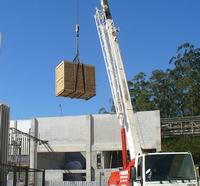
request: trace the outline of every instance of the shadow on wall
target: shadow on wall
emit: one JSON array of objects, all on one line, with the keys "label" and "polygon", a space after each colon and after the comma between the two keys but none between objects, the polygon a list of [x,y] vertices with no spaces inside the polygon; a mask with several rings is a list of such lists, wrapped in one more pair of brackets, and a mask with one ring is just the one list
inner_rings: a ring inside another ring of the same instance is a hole
[{"label": "shadow on wall", "polygon": [[39,169],[54,170],[63,170],[63,181],[85,181],[85,178],[86,174],[84,173],[73,173],[72,169],[73,170],[82,170],[86,169],[86,160],[84,156],[84,153],[76,152],[47,152],[43,153],[38,153],[38,167]]}]

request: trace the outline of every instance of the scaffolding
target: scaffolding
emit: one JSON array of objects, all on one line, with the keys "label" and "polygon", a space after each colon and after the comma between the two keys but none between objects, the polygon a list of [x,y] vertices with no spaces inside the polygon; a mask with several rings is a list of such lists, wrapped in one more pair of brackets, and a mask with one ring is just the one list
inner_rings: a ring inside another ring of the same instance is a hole
[{"label": "scaffolding", "polygon": [[[10,129],[9,136],[9,157],[8,162],[13,165],[17,165],[19,166],[23,165],[28,166],[30,165],[30,143],[31,139],[35,141],[40,145],[42,145],[46,148],[48,152],[54,152],[52,148],[50,146],[48,142],[48,141],[40,139],[31,135],[30,134],[30,130],[29,133],[26,133],[15,128],[11,127]],[[28,157],[28,161],[27,159],[25,163],[23,160],[26,157]]]},{"label": "scaffolding", "polygon": [[37,181],[37,185],[40,186],[45,186],[45,170],[37,169],[32,169],[26,166],[26,167],[19,166],[7,164],[0,164],[0,172],[8,177],[7,184],[8,185],[16,186],[18,185],[22,185],[26,186],[34,184],[33,183],[32,175],[35,174],[37,174],[39,178]]},{"label": "scaffolding", "polygon": [[161,132],[162,138],[166,138],[182,136],[184,135],[191,136],[200,136],[200,116],[193,116],[189,117],[185,117],[167,118],[161,118]]}]

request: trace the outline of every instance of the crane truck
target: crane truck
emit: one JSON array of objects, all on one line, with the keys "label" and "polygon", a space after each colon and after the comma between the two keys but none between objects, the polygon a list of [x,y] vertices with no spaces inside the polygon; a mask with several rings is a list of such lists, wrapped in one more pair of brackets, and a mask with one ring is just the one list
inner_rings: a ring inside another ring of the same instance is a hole
[{"label": "crane truck", "polygon": [[[95,20],[100,41],[104,59],[112,94],[115,108],[118,119],[121,126],[122,157],[122,164],[123,166],[121,170],[112,172],[108,182],[108,186],[154,186],[158,185],[167,186],[197,186],[197,177],[191,153],[187,152],[149,152],[142,148],[142,143],[140,139],[140,131],[138,122],[136,116],[134,113],[128,88],[126,76],[122,59],[117,34],[117,30],[114,24],[109,5],[108,0],[101,0],[101,9],[96,8]],[[127,157],[127,147],[126,142],[127,140],[130,154],[130,162]]]}]

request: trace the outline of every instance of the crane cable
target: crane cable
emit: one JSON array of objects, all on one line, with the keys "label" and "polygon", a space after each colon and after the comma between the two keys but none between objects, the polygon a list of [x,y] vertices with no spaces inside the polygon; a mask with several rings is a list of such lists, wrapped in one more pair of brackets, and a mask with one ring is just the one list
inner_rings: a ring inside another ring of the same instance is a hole
[{"label": "crane cable", "polygon": [[74,65],[75,82],[75,88],[74,92],[71,93],[73,93],[77,91],[78,81],[78,75],[79,71],[82,72],[83,85],[84,93],[79,95],[79,97],[80,97],[85,94],[86,90],[86,83],[85,72],[85,68],[84,64],[79,63],[81,62],[80,57],[80,1],[78,0],[76,2],[76,7],[77,5],[76,9],[77,13],[76,11],[76,20],[77,18],[76,23],[75,29],[76,37],[76,55],[73,61],[75,63],[77,63],[77,65]]},{"label": "crane cable", "polygon": [[77,5],[76,10],[77,10],[76,15],[76,24],[75,28],[76,38],[76,55],[73,61],[79,63],[80,63],[80,12],[79,14],[80,10],[80,4],[79,0],[76,1],[76,7]]}]

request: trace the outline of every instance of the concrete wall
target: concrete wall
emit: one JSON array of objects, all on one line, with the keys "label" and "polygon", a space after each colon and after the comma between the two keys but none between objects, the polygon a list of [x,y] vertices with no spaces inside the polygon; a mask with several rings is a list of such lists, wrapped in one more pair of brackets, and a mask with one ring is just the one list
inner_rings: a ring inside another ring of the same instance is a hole
[{"label": "concrete wall", "polygon": [[149,111],[147,112],[137,112],[137,116],[140,126],[141,134],[142,134],[141,138],[141,142],[143,139],[143,149],[152,149],[154,148],[158,150],[156,151],[161,151],[161,129],[160,116],[160,112],[158,111]]},{"label": "concrete wall", "polygon": [[[50,171],[48,176],[48,169],[47,174],[47,178],[51,179],[55,178],[62,177],[63,170],[59,171],[59,169],[67,169],[67,162],[73,161],[77,160],[75,154],[80,153],[82,157],[77,159],[82,165],[85,164],[79,171],[86,174],[86,180],[89,181],[94,180],[99,181],[101,176],[102,170],[97,168],[97,154],[101,154],[102,163],[104,160],[103,152],[110,151],[121,151],[120,128],[119,122],[115,114],[102,114],[100,115],[67,116],[61,117],[55,117],[37,118],[33,119],[38,126],[37,131],[35,131],[40,139],[48,141],[54,153],[49,153],[44,146],[40,145],[37,146],[37,154],[38,158],[36,167],[40,168],[53,169],[58,171]],[[141,131],[141,140],[142,148],[149,149],[153,148],[159,151],[161,150],[161,139],[160,118],[159,111],[150,111],[148,112],[138,112],[137,117],[140,125],[139,127]],[[25,132],[29,132],[30,127],[35,130],[33,121],[31,125],[31,120],[27,120],[23,121],[17,121],[17,127]],[[110,170],[105,171],[103,164],[102,167],[105,177],[109,177]],[[34,157],[35,149],[32,149],[31,159],[35,161]],[[71,152],[75,153],[73,157],[68,156]],[[54,172],[56,176],[53,176]]]},{"label": "concrete wall", "polygon": [[16,120],[18,121],[12,120],[10,122],[10,127],[14,127],[21,131],[28,133],[30,128],[31,128],[31,119],[29,120]]},{"label": "concrete wall", "polygon": [[[92,150],[98,151],[99,150],[121,150],[120,133],[120,126],[117,118],[115,114],[102,114],[100,115],[92,115],[91,118],[88,116],[74,116],[56,117],[36,118],[38,122],[38,131],[40,139],[48,140],[53,149],[57,152],[76,152],[85,151],[88,135],[91,135]],[[159,111],[149,111],[147,112],[137,112],[137,117],[139,121],[142,136],[141,141],[143,145],[143,148],[155,148],[161,151],[161,139],[160,118]],[[31,126],[31,120],[17,120],[17,128],[20,130],[28,133]],[[38,152],[46,152],[45,148],[40,148],[39,146]],[[10,122],[11,127],[14,127],[14,121]],[[89,129],[90,124],[91,128]]]},{"label": "concrete wall", "polygon": [[[121,149],[120,132],[120,126],[117,118],[115,114],[106,114],[102,115],[98,115],[86,116],[73,116],[61,117],[37,118],[38,121],[39,133],[40,138],[44,140],[48,140],[52,148],[57,152],[76,152],[85,151],[88,139],[90,137],[92,147],[92,151],[104,151],[119,150]],[[138,112],[137,115],[140,124],[141,134],[141,141],[143,145],[143,148],[148,149],[154,148],[160,151],[161,149],[161,139],[160,122],[160,118],[159,111],[151,111],[147,112]],[[39,147],[38,152],[45,152],[45,149]]]},{"label": "concrete wall", "polygon": [[[76,152],[85,151],[86,145],[86,140],[88,135],[90,135],[87,130],[88,130],[88,125],[90,124],[89,117],[87,116],[77,116],[73,117],[69,116],[70,117],[57,117],[41,118],[37,118],[39,125],[39,134],[40,138],[44,140],[48,140],[50,144],[54,151],[59,152]],[[47,150],[43,148],[39,148],[38,151],[42,152]]]}]

